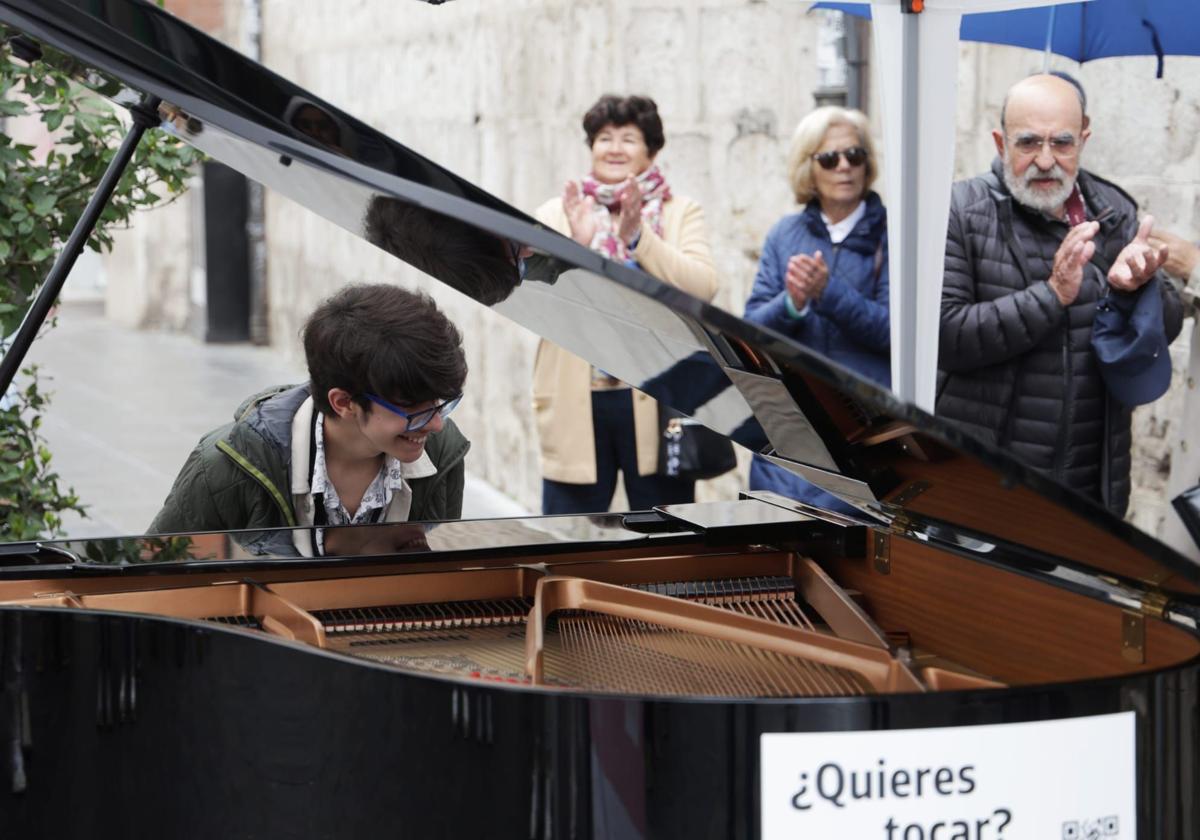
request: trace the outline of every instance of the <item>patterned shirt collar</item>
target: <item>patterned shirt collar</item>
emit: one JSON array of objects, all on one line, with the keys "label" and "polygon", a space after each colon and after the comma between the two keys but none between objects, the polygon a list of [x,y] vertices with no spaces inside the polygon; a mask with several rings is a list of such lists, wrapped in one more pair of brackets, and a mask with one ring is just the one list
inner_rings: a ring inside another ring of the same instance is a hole
[{"label": "patterned shirt collar", "polygon": [[328,476],[324,451],[323,428],[323,414],[315,411],[314,434],[315,451],[311,492],[314,496],[321,495],[328,525],[351,525],[374,521],[377,511],[386,509],[391,502],[394,493],[402,489],[405,485],[403,464],[396,458],[386,455],[380,470],[368,487],[353,517],[348,514]]}]

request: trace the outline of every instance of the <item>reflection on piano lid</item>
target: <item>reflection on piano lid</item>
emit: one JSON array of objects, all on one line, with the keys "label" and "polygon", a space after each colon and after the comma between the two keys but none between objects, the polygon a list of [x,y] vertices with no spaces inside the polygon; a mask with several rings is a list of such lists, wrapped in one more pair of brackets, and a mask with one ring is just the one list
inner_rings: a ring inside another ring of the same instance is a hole
[{"label": "reflection on piano lid", "polygon": [[[162,13],[113,0],[110,22],[127,13],[140,25],[91,27],[73,3],[5,3],[3,17],[46,44],[71,51],[78,76],[122,103],[148,92],[162,98],[163,126],[208,154],[300,203],[682,412],[848,501],[877,523],[919,529],[927,521],[1007,538],[1108,574],[1172,590],[1196,592],[1200,566],[995,447],[893,398],[890,393],[778,334],[743,320],[629,267],[610,261],[539,225],[522,213],[336,108]],[[298,112],[326,115],[307,133],[296,128]]]},{"label": "reflection on piano lid", "polygon": [[7,782],[0,825],[27,837],[61,815],[64,777],[87,774],[69,789],[83,826],[127,833],[348,836],[403,824],[415,836],[757,836],[761,829],[759,739],[764,733],[961,726],[1129,712],[1135,715],[1138,836],[1199,837],[1197,715],[1200,666],[1200,566],[1051,480],[794,342],[585,249],[328,103],[192,29],[152,4],[129,0],[0,0],[0,19],[40,43],[45,60],[71,67],[79,79],[124,106],[158,96],[163,129],[745,446],[853,503],[850,517],[767,494],[716,505],[678,505],[640,514],[330,528],[324,558],[294,557],[290,530],[135,537],[0,547],[0,608]]}]

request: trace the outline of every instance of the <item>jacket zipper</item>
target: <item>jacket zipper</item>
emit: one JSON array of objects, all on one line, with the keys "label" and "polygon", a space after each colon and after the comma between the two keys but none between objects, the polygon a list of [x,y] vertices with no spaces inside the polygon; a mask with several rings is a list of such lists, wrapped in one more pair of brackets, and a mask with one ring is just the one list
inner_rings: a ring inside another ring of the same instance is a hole
[{"label": "jacket zipper", "polygon": [[1062,347],[1062,354],[1065,395],[1063,410],[1060,414],[1054,470],[1055,477],[1061,482],[1065,471],[1066,447],[1072,401],[1072,373],[1070,357],[1070,317],[1069,310],[1064,312],[1064,335]]}]

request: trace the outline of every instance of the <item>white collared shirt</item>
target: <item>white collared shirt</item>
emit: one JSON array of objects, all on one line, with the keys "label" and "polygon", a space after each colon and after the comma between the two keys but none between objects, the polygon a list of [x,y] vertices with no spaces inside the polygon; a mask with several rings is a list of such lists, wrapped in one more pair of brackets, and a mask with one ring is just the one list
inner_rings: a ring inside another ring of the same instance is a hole
[{"label": "white collared shirt", "polygon": [[830,222],[829,218],[822,211],[821,218],[829,233],[832,242],[835,246],[845,240],[865,214],[866,208],[866,201],[860,201],[856,208],[844,219],[835,223]]}]

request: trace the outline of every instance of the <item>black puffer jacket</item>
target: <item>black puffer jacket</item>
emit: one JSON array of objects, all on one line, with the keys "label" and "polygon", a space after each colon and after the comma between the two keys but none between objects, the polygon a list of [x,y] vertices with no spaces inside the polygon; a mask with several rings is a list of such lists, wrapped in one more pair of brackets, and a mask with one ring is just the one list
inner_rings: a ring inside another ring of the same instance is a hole
[{"label": "black puffer jacket", "polygon": [[[960,423],[980,437],[1006,449],[1029,464],[1123,516],[1130,493],[1130,411],[1107,396],[1090,343],[1094,311],[1107,286],[1107,269],[1138,231],[1136,204],[1120,188],[1082,170],[1077,180],[1091,219],[1099,221],[1096,255],[1087,267],[1077,301],[1063,308],[1048,283],[1056,251],[1067,232],[1068,224],[1015,202],[1004,185],[999,158],[989,174],[953,185],[941,312],[937,414]],[[1182,306],[1175,287],[1162,278],[1164,319],[1168,340],[1173,340],[1182,327]]]}]

